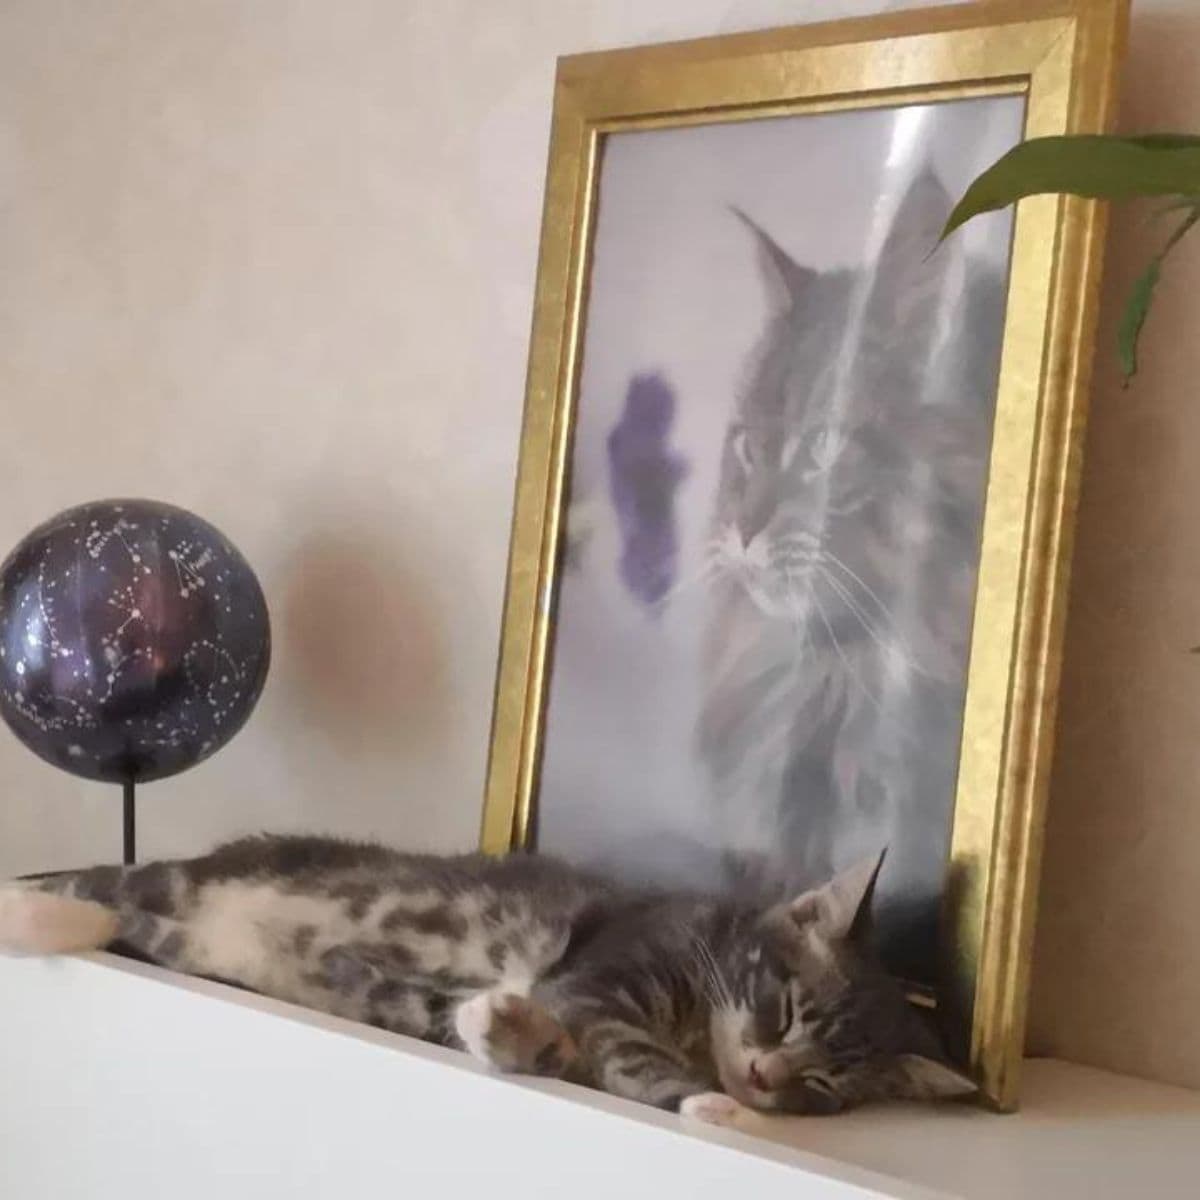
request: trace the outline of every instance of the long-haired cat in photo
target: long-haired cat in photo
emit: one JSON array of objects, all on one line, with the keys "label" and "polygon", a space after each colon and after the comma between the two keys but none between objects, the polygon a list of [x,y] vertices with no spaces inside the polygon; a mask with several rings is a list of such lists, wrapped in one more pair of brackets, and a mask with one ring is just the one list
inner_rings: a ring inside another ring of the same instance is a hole
[{"label": "long-haired cat in photo", "polygon": [[718,837],[734,870],[779,893],[885,843],[892,848],[880,915],[891,963],[921,978],[930,974],[956,773],[983,499],[1004,309],[1004,282],[996,270],[936,241],[952,198],[928,168],[901,195],[866,265],[819,271],[802,265],[750,217],[737,211],[769,296],[768,319],[749,361],[727,425],[711,526],[704,691],[696,735],[697,753],[705,765]]},{"label": "long-haired cat in photo", "polygon": [[709,1122],[730,1124],[747,1110],[827,1115],[862,1103],[892,1099],[939,1099],[971,1094],[973,1083],[947,1062],[931,1029],[875,958],[871,945],[870,901],[880,859],[866,862],[809,891],[765,908],[707,895],[631,889],[538,855],[435,857],[316,837],[264,836],[235,841],[199,858],[129,867],[106,866],[15,882],[0,888],[0,952],[43,955],[110,948],[170,969],[231,984],[375,1027],[463,1049],[501,1070],[561,1077]]}]

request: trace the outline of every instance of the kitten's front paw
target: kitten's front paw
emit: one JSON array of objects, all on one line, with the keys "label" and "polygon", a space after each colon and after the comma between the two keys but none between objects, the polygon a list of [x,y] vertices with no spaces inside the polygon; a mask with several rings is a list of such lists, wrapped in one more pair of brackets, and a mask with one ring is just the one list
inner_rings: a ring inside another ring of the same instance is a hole
[{"label": "kitten's front paw", "polygon": [[465,1048],[477,1058],[504,1071],[559,1076],[576,1056],[575,1043],[553,1016],[533,1000],[517,994],[487,992],[473,997],[458,1006],[455,1019],[456,1031]]},{"label": "kitten's front paw", "polygon": [[726,1127],[734,1126],[742,1116],[750,1111],[733,1097],[720,1092],[706,1092],[687,1097],[680,1103],[680,1116],[708,1124]]}]

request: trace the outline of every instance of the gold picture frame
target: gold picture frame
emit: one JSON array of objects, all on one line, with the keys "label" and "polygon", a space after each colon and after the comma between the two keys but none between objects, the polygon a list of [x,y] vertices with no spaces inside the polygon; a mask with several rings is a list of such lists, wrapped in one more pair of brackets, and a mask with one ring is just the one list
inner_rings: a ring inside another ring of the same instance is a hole
[{"label": "gold picture frame", "polygon": [[[1099,133],[1110,128],[1129,0],[986,0],[980,3],[892,13],[877,17],[563,58],[558,67],[530,357],[482,828],[482,848],[497,853],[529,845],[539,777],[566,480],[579,378],[602,145],[611,132],[998,95],[1024,97],[1024,136]],[[944,963],[937,999],[988,1101],[1003,1110],[1016,1105],[1042,831],[1062,641],[1065,597],[1097,305],[1104,221],[1100,205],[1046,195],[1021,202],[1015,219],[998,393],[987,482],[945,905]]]}]

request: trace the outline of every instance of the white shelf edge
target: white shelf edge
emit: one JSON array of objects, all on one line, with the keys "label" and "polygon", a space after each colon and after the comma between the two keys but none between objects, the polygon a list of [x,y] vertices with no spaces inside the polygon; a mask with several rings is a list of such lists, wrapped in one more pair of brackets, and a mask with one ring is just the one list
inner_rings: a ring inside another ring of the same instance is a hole
[{"label": "white shelf edge", "polygon": [[[157,1196],[169,1175],[174,1200],[246,1195],[259,1200],[365,1196],[435,1183],[440,1197],[477,1198],[483,1175],[490,1196],[558,1195],[569,1185],[575,1200],[678,1194],[697,1200],[729,1200],[730,1188],[759,1200],[936,1200],[1052,1196],[1059,1200],[1195,1194],[1200,1180],[1200,1094],[1047,1060],[1027,1063],[1025,1110],[1001,1117],[966,1106],[877,1108],[825,1119],[754,1118],[743,1132],[707,1128],[652,1109],[560,1082],[497,1076],[463,1054],[217,984],[102,954],[51,961],[0,959],[0,1195],[51,1197]],[[243,1193],[237,1179],[254,1181]]]}]

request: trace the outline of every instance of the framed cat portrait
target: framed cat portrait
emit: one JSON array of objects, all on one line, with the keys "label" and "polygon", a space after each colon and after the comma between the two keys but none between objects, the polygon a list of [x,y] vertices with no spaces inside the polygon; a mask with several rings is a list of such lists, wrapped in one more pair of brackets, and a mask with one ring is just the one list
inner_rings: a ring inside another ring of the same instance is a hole
[{"label": "framed cat portrait", "polygon": [[1098,284],[1103,212],[1084,201],[1045,195],[979,221],[939,245],[950,209],[975,176],[1024,137],[1107,129],[1127,0],[1000,1],[565,58],[558,69],[529,372],[483,827],[485,850],[535,846],[633,881],[766,895],[813,885],[857,860],[887,851],[876,891],[876,932],[885,962],[930,1007],[990,1102],[1015,1103],[1069,548]]}]

